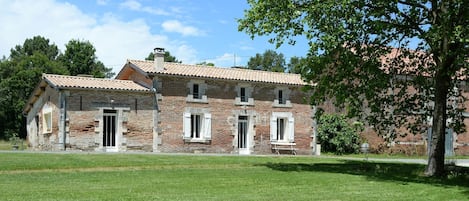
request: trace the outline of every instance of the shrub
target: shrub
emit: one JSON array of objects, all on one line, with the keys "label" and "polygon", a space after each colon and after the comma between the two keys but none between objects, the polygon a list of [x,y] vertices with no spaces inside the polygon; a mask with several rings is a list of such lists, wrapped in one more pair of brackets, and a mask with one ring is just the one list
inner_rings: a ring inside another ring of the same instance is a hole
[{"label": "shrub", "polygon": [[358,132],[364,127],[359,123],[350,124],[344,115],[336,114],[324,114],[319,117],[318,125],[318,141],[320,142],[322,149],[326,152],[332,152],[339,155],[347,153],[358,153],[359,151],[361,141]]}]

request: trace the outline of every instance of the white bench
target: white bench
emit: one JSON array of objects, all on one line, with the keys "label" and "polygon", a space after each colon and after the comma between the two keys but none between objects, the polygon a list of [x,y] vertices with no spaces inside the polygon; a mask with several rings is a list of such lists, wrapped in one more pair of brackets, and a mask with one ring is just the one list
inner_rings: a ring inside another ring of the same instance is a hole
[{"label": "white bench", "polygon": [[299,150],[295,147],[296,145],[296,143],[284,142],[271,142],[272,150],[279,155],[280,155],[280,151],[284,150],[285,151],[289,151],[292,153],[290,154],[296,155],[296,151]]}]

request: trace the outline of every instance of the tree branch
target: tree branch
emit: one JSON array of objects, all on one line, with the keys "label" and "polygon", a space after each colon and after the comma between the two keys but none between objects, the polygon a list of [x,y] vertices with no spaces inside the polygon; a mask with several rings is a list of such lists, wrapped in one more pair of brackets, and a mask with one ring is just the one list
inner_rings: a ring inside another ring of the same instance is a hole
[{"label": "tree branch", "polygon": [[406,5],[413,7],[415,7],[423,9],[428,12],[430,11],[429,8],[425,7],[424,5],[413,2],[410,2],[402,0],[398,0],[398,3]]}]

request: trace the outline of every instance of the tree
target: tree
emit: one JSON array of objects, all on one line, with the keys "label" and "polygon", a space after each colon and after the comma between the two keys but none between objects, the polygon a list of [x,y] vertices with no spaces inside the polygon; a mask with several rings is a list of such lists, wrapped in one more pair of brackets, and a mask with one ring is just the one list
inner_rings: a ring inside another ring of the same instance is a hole
[{"label": "tree", "polygon": [[[414,133],[422,133],[427,124],[426,117],[432,117],[431,125],[433,132],[425,175],[431,176],[445,176],[444,163],[445,128],[449,127],[459,131],[464,127],[461,119],[462,101],[458,78],[463,78],[469,73],[467,56],[469,52],[469,1],[463,0],[398,0],[394,1],[382,0],[303,1],[289,0],[282,1],[270,0],[247,0],[251,7],[245,11],[245,17],[239,20],[239,30],[244,31],[253,37],[257,35],[272,35],[270,41],[278,46],[285,42],[294,45],[296,36],[306,37],[310,46],[307,60],[309,67],[302,72],[304,78],[316,84],[311,100],[312,104],[317,104],[329,98],[334,100],[337,106],[346,106],[348,114],[363,118],[375,126],[380,134],[391,140],[396,137],[396,129],[405,126]],[[448,119],[453,120],[447,125]]]},{"label": "tree", "polygon": [[213,63],[204,61],[204,62],[197,63],[196,65],[211,66],[215,66],[215,64]]},{"label": "tree", "polygon": [[18,60],[26,56],[32,56],[35,52],[39,52],[47,57],[47,59],[52,60],[56,60],[59,55],[59,51],[56,45],[54,44],[50,44],[50,43],[49,39],[47,39],[41,36],[34,36],[34,37],[30,39],[26,39],[22,46],[20,45],[16,45],[14,49],[11,49],[10,54],[10,59],[14,60]]},{"label": "tree", "polygon": [[[349,153],[358,153],[360,146],[360,137],[358,133],[362,129],[358,126],[354,126],[348,122],[345,115],[339,114],[323,114],[319,116],[318,127],[318,140],[321,144],[321,148],[325,151],[333,152],[338,155]],[[359,123],[355,124],[359,125]]]},{"label": "tree", "polygon": [[295,56],[290,58],[290,61],[287,66],[288,68],[288,72],[291,73],[300,74],[302,69],[306,62],[305,58]]},{"label": "tree", "polygon": [[[182,61],[178,61],[176,57],[171,55],[169,51],[165,51],[164,60],[166,62],[182,63]],[[154,60],[154,53],[152,52],[144,59],[147,60]]]},{"label": "tree", "polygon": [[285,59],[283,54],[282,53],[278,53],[273,50],[266,50],[262,55],[258,53],[257,53],[255,57],[251,57],[248,62],[248,68],[250,69],[267,71],[278,72],[284,72],[285,70]]},{"label": "tree", "polygon": [[26,131],[25,120],[22,114],[22,110],[32,91],[41,78],[42,73],[68,74],[68,71],[56,60],[59,55],[59,50],[55,44],[50,44],[49,40],[40,36],[36,36],[31,39],[26,39],[23,45],[18,45],[11,49],[10,57],[7,59],[1,59],[0,64],[0,138],[7,139],[13,136],[25,137]]},{"label": "tree", "polygon": [[106,68],[102,62],[98,60],[95,54],[96,50],[92,44],[88,41],[83,41],[72,39],[66,45],[66,49],[64,54],[60,56],[60,59],[63,64],[73,76],[81,74],[93,75],[93,77],[103,78],[105,77],[109,78],[113,76],[112,68]]}]

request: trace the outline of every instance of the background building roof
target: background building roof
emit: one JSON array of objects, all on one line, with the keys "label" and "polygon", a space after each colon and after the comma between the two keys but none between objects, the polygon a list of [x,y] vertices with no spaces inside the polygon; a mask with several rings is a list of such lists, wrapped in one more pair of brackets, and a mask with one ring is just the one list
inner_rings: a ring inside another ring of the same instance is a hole
[{"label": "background building roof", "polygon": [[189,77],[200,78],[205,78],[252,82],[260,82],[277,84],[298,85],[307,85],[307,83],[302,80],[300,75],[296,74],[255,70],[240,68],[225,68],[197,65],[192,65],[169,62],[164,62],[164,71],[156,71],[154,67],[154,61],[130,60],[127,62],[131,67],[136,68],[148,74],[163,75],[169,75]]}]

